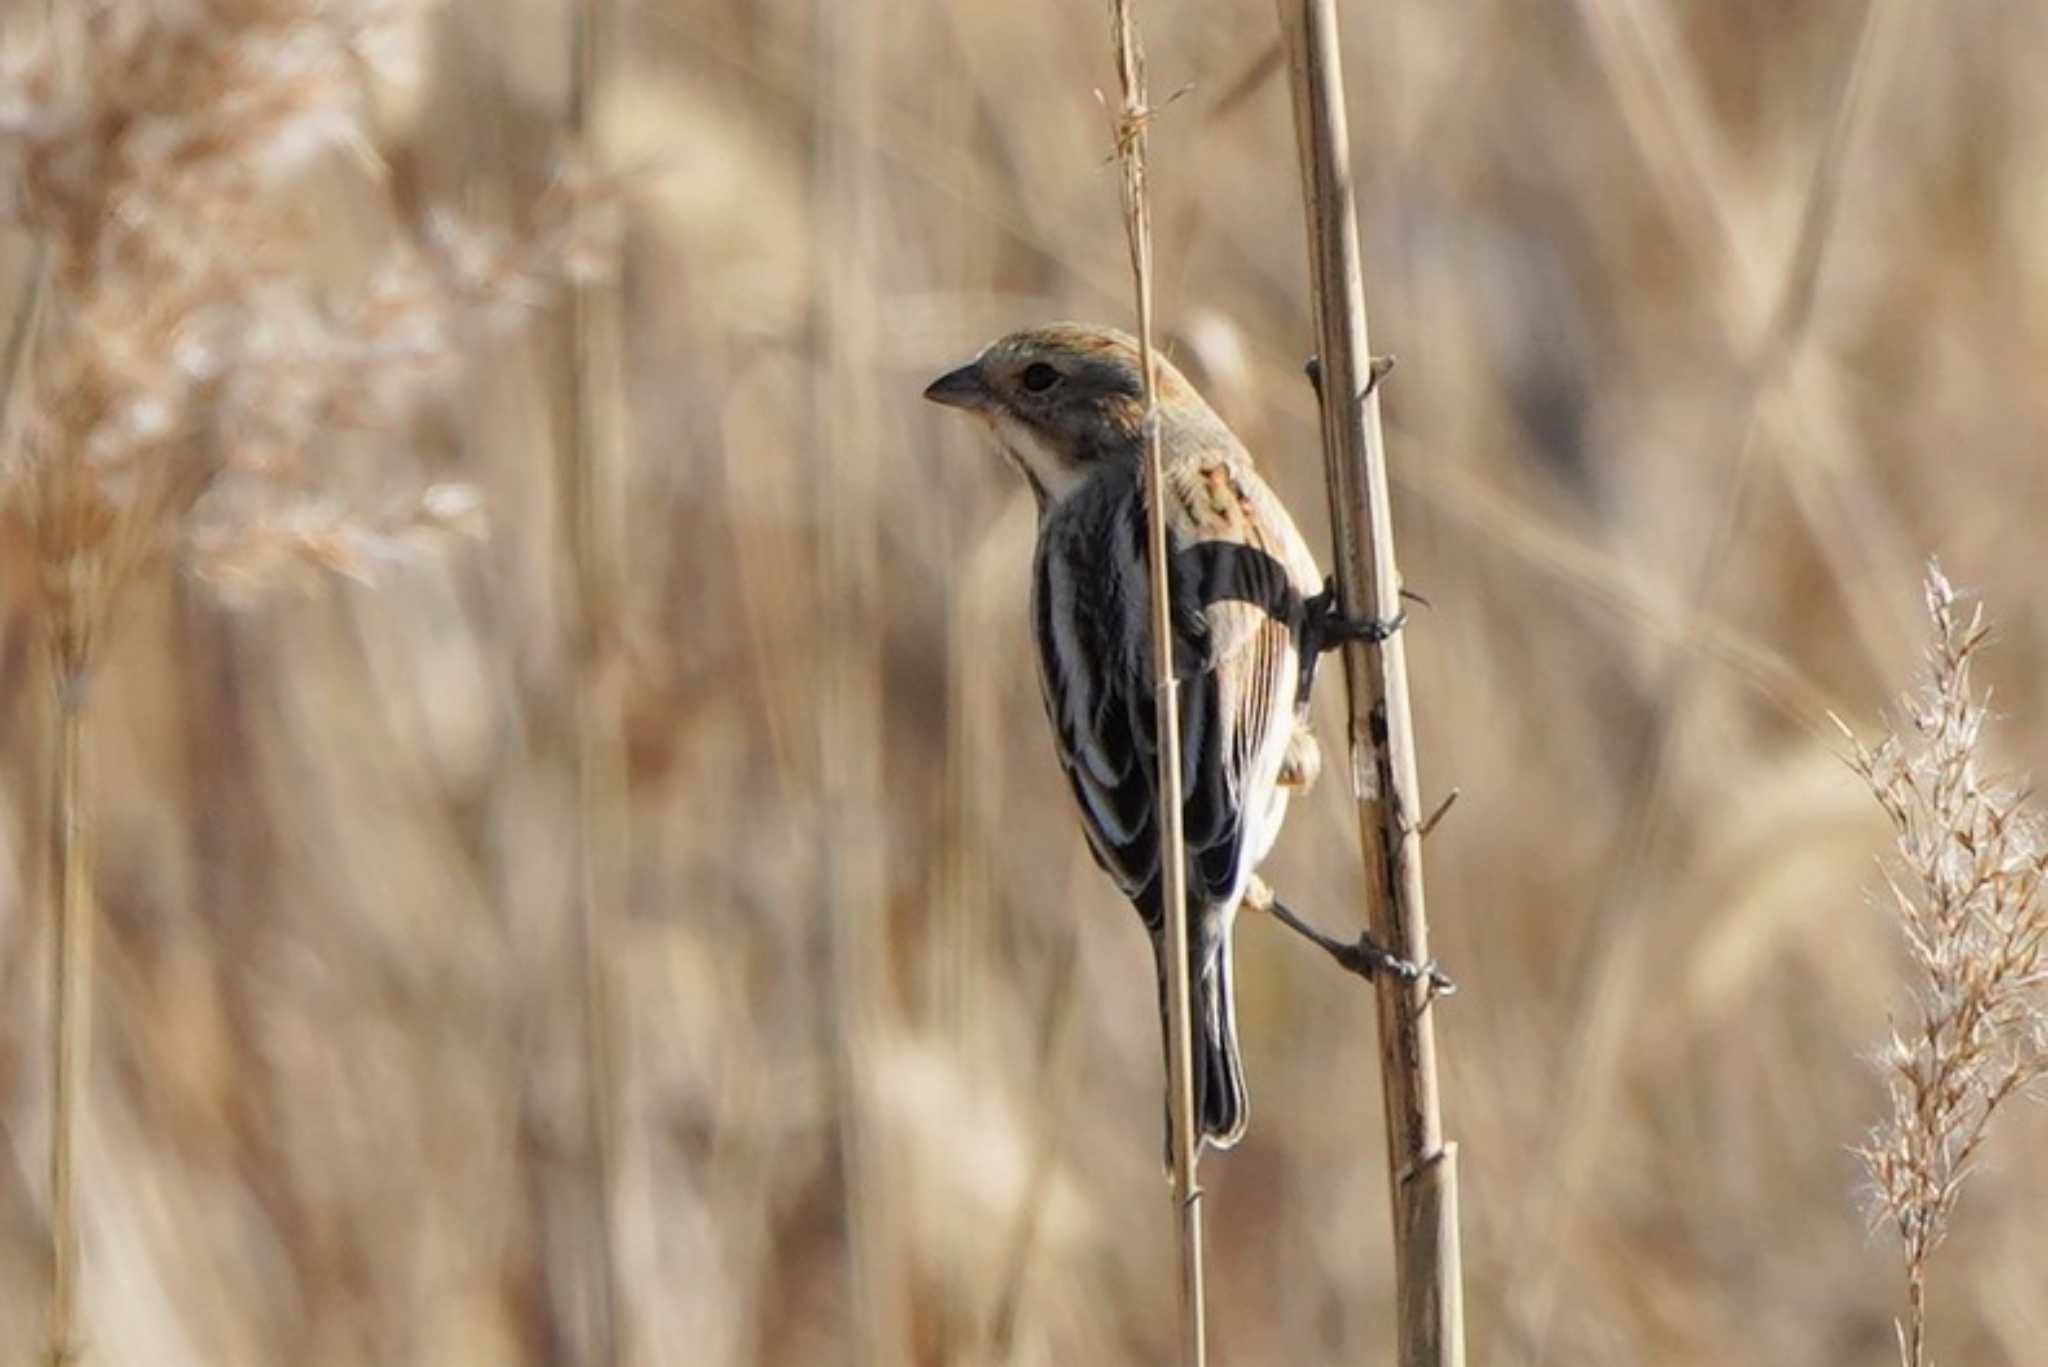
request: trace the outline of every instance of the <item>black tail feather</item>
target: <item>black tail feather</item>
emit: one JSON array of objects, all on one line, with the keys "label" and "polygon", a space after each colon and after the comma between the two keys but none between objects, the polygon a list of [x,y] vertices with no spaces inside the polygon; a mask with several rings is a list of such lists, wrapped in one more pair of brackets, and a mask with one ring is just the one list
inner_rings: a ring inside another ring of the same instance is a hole
[{"label": "black tail feather", "polygon": [[[1228,932],[1214,938],[1208,955],[1193,948],[1193,991],[1192,1076],[1197,1139],[1216,1149],[1229,1149],[1241,1139],[1249,1119],[1249,1100],[1237,1038],[1232,955]],[[1159,982],[1163,1039],[1170,1048],[1171,1033],[1167,1015],[1168,996],[1161,952]],[[1172,1163],[1171,1109],[1168,1105],[1167,1162]]]}]

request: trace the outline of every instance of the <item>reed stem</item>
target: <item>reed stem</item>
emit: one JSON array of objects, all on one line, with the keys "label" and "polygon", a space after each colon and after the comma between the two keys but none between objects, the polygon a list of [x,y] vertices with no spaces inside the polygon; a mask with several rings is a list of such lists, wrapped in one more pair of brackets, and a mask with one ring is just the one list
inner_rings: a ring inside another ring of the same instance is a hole
[{"label": "reed stem", "polygon": [[1156,361],[1153,347],[1152,240],[1146,177],[1147,126],[1150,118],[1142,50],[1128,0],[1110,0],[1121,97],[1116,129],[1116,151],[1122,172],[1122,202],[1134,283],[1144,403],[1147,563],[1151,590],[1150,635],[1159,762],[1157,808],[1161,818],[1161,874],[1168,998],[1168,1102],[1171,1133],[1172,1189],[1178,1245],[1182,1363],[1197,1367],[1206,1362],[1206,1326],[1201,1193],[1196,1179],[1198,1158],[1192,1082],[1192,998],[1177,683],[1174,670],[1163,490],[1163,460],[1156,403]]},{"label": "reed stem", "polygon": [[[1320,357],[1323,441],[1339,589],[1346,616],[1392,622],[1401,611],[1400,578],[1395,561],[1385,451],[1367,331],[1336,12],[1333,0],[1278,0],[1291,74]],[[1464,1347],[1455,1145],[1443,1139],[1432,1015],[1432,975],[1411,979],[1380,973],[1375,980],[1394,1240],[1397,1360],[1404,1367],[1463,1367]],[[1421,858],[1421,803],[1402,633],[1375,644],[1355,640],[1344,648],[1351,758],[1366,880],[1368,932],[1377,943],[1417,966],[1430,963]]]},{"label": "reed stem", "polygon": [[[577,280],[568,290],[569,352],[564,378],[567,426],[558,450],[557,486],[569,552],[577,814],[574,940],[578,962],[587,1177],[586,1360],[609,1367],[624,1360],[616,1251],[617,1104],[607,925],[626,883],[628,807],[615,664],[622,578],[623,517],[605,411],[615,373],[610,282]],[[570,79],[568,118],[570,138],[586,172],[596,162],[596,123],[611,16],[610,0],[571,0],[569,17]]]},{"label": "reed stem", "polygon": [[83,666],[60,664],[55,688],[59,738],[56,784],[56,914],[50,963],[53,1014],[49,1058],[51,1073],[50,1217],[51,1295],[47,1362],[56,1367],[82,1360],[79,1308],[82,1258],[77,1195],[77,1145],[83,1119],[90,1034],[92,945],[95,897],[92,839],[92,725],[84,700]]}]

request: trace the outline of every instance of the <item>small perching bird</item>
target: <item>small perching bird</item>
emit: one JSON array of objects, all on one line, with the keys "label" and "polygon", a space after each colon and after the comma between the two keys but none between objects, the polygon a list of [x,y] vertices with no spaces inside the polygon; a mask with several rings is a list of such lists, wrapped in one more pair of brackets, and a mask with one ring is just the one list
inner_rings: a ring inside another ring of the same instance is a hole
[{"label": "small perching bird", "polygon": [[[1254,876],[1280,831],[1290,791],[1312,784],[1321,764],[1307,714],[1315,661],[1322,651],[1351,638],[1378,640],[1397,624],[1345,621],[1302,536],[1238,439],[1169,362],[1158,360],[1157,391],[1181,737],[1195,1110],[1199,1135],[1214,1147],[1229,1148],[1243,1135],[1249,1112],[1234,1012],[1231,929],[1248,893],[1358,971],[1416,971],[1369,944],[1341,945],[1295,921]],[[925,398],[983,418],[1035,495],[1039,512],[1031,611],[1045,705],[1091,849],[1143,918],[1154,948],[1162,1017],[1166,999],[1156,735],[1146,540],[1144,398],[1137,344],[1121,331],[1055,323],[1005,336],[925,389]]]}]

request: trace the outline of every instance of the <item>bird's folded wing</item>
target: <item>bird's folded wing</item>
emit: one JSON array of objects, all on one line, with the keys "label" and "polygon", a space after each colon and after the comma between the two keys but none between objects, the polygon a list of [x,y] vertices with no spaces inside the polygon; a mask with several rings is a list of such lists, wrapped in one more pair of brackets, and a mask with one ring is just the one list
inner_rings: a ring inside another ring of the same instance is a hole
[{"label": "bird's folded wing", "polygon": [[[1303,578],[1313,587],[1315,568],[1285,512],[1246,468],[1223,468],[1220,478],[1199,467],[1169,481],[1168,519],[1176,542],[1173,615],[1181,729],[1183,813],[1190,897],[1212,905],[1234,897],[1243,882],[1247,813],[1263,814],[1281,754],[1292,730],[1298,669],[1290,602],[1298,610]],[[1079,593],[1058,555],[1041,560],[1036,609],[1047,706],[1094,854],[1155,929],[1159,926],[1158,742],[1149,668],[1131,660],[1098,595]]]},{"label": "bird's folded wing", "polygon": [[1180,462],[1169,481],[1168,524],[1185,548],[1176,560],[1183,589],[1199,607],[1205,629],[1204,667],[1216,678],[1218,728],[1227,804],[1238,813],[1262,814],[1294,724],[1299,682],[1298,630],[1305,599],[1321,589],[1315,563],[1290,516],[1247,461],[1221,452],[1211,459]]}]

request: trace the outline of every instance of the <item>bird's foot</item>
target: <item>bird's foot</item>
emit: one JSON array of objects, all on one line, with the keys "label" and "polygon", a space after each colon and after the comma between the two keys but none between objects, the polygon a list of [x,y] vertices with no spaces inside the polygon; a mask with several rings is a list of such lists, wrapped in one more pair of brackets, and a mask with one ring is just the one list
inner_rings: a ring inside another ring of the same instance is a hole
[{"label": "bird's foot", "polygon": [[1347,617],[1342,611],[1335,579],[1326,579],[1323,591],[1306,599],[1304,635],[1316,655],[1355,641],[1376,644],[1383,642],[1406,625],[1407,614],[1404,608],[1388,619]]},{"label": "bird's foot", "polygon": [[1344,941],[1327,934],[1302,919],[1276,897],[1262,880],[1256,879],[1245,900],[1255,908],[1269,911],[1279,922],[1327,952],[1342,968],[1370,981],[1386,973],[1407,984],[1422,983],[1425,988],[1424,1003],[1455,994],[1458,986],[1433,959],[1419,964],[1393,953],[1363,932],[1355,941]]},{"label": "bird's foot", "polygon": [[[1361,399],[1373,393],[1384,378],[1395,368],[1395,358],[1391,355],[1369,357],[1366,384],[1360,395]],[[1304,373],[1320,402],[1323,392],[1323,369],[1320,356],[1310,356],[1303,365]]]},{"label": "bird's foot", "polygon": [[1421,964],[1394,954],[1363,932],[1355,942],[1339,945],[1331,951],[1339,964],[1369,981],[1384,973],[1389,974],[1408,984],[1424,982],[1431,998],[1456,994],[1457,986],[1433,958]]}]

